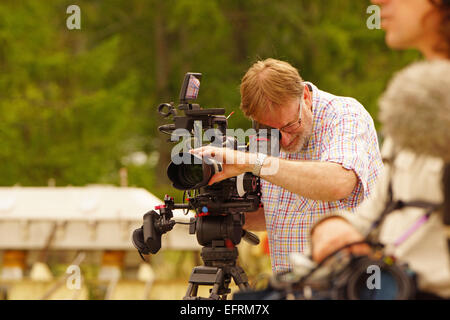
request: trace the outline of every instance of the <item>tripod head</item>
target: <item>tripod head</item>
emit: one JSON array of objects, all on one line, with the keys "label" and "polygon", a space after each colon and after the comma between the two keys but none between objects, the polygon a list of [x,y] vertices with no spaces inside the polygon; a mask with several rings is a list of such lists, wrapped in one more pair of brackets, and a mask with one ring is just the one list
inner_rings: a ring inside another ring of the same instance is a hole
[{"label": "tripod head", "polygon": [[[254,234],[242,228],[245,219],[243,214],[239,213],[224,215],[210,215],[207,210],[208,206],[203,206],[201,212],[195,218],[191,218],[189,230],[189,234],[197,234],[197,239],[200,245],[205,246],[212,246],[214,241],[224,241],[229,248],[239,244],[242,238],[253,245],[259,245],[259,238]],[[141,255],[155,254],[161,249],[161,236],[171,230],[172,230],[176,223],[183,224],[180,222],[176,222],[173,218],[173,214],[172,210],[179,209],[187,209],[191,208],[190,202],[197,202],[198,198],[188,198],[189,204],[175,204],[173,198],[166,195],[163,204],[148,212],[143,217],[143,225],[138,229],[133,232],[132,240],[134,245],[145,261],[146,259]]]}]

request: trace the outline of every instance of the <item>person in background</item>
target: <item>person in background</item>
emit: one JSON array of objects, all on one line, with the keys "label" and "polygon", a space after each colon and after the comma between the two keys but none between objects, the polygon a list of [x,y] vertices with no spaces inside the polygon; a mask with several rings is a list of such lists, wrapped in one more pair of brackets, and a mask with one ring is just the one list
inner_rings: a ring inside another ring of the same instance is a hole
[{"label": "person in background", "polygon": [[[383,174],[373,195],[358,208],[358,214],[352,215],[342,212],[337,212],[318,221],[311,230],[311,253],[314,260],[319,262],[334,251],[345,245],[362,240],[371,230],[371,225],[382,213],[386,208],[386,204],[401,201],[407,202],[415,200],[431,203],[446,203],[446,205],[438,207],[426,218],[425,209],[410,207],[401,207],[388,214],[380,228],[379,239],[394,256],[408,263],[418,273],[419,298],[450,298],[450,261],[447,241],[448,231],[443,222],[443,210],[448,209],[448,184],[442,179],[448,178],[450,157],[448,146],[450,139],[450,99],[449,95],[450,81],[450,0],[372,0],[374,4],[380,5],[381,9],[382,28],[386,31],[386,43],[393,49],[406,49],[411,48],[419,50],[427,60],[409,67],[394,78],[380,101],[381,118],[386,138],[382,150],[385,166]],[[367,245],[360,244],[349,247],[350,251],[356,254],[366,254],[371,251]]]},{"label": "person in background", "polygon": [[385,40],[387,45],[393,49],[415,49],[421,52],[424,57],[428,60],[437,59],[450,59],[450,0],[372,0],[373,4],[380,6],[381,10],[381,26],[385,33]]}]

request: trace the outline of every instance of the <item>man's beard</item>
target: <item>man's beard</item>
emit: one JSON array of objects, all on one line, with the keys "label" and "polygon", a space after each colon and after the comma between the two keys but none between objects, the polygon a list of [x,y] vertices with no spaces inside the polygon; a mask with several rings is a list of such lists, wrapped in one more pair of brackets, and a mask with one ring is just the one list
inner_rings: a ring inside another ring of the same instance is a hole
[{"label": "man's beard", "polygon": [[301,133],[296,134],[295,138],[293,140],[289,146],[285,147],[281,146],[281,151],[290,154],[298,153],[299,152],[305,147],[309,140],[312,134],[312,123],[305,123],[306,126],[304,131]]}]

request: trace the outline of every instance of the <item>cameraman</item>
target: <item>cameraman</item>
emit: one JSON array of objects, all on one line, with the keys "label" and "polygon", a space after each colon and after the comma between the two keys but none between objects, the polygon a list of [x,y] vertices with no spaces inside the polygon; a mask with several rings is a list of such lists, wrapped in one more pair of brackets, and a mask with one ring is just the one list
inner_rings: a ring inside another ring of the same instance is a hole
[{"label": "cameraman", "polygon": [[[384,130],[387,134],[382,153],[386,159],[384,172],[372,197],[359,207],[357,216],[341,213],[325,218],[314,226],[311,233],[312,255],[314,260],[321,261],[329,254],[344,245],[363,239],[363,235],[367,234],[371,225],[381,214],[387,203],[398,201],[445,202],[444,208],[435,210],[424,224],[420,225],[418,218],[424,215],[424,209],[409,207],[400,208],[388,214],[380,229],[379,238],[396,257],[409,263],[410,267],[418,273],[418,283],[420,291],[416,298],[425,298],[450,297],[450,266],[449,249],[446,241],[448,234],[442,220],[442,214],[449,211],[449,192],[450,155],[448,147],[450,139],[450,94],[448,90],[450,86],[450,1],[446,0],[429,1],[425,0],[374,0],[373,3],[381,5],[382,26],[386,31],[386,43],[393,48],[416,48],[430,61],[411,66],[397,75],[393,80],[380,102],[381,115]],[[359,254],[369,253],[370,249],[364,245],[350,246],[350,251]]]},{"label": "cameraman", "polygon": [[261,185],[263,208],[255,213],[247,214],[245,227],[254,230],[267,230],[273,271],[280,272],[289,269],[289,252],[302,252],[307,245],[309,227],[322,216],[337,209],[351,210],[356,208],[371,192],[382,166],[377,137],[372,118],[360,103],[352,98],[336,96],[321,90],[309,82],[304,82],[295,68],[288,63],[273,59],[256,62],[248,71],[241,82],[241,109],[246,116],[264,125],[279,129],[281,136],[281,151],[279,157],[261,155],[208,146],[190,151],[200,156],[210,157],[224,163],[223,170],[212,177],[209,184],[247,172],[252,172],[262,178]]}]

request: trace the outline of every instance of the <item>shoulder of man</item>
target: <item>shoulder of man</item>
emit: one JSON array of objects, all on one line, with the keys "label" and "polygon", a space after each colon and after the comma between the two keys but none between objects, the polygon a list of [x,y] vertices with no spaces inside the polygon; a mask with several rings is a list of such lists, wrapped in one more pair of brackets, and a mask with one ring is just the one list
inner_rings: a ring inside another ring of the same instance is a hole
[{"label": "shoulder of man", "polygon": [[313,92],[313,111],[316,116],[332,121],[339,121],[344,117],[357,117],[359,120],[367,122],[373,126],[373,120],[371,116],[364,106],[356,99],[352,97],[339,96],[322,90],[310,82],[304,82],[312,88]]},{"label": "shoulder of man", "polygon": [[320,89],[311,82],[304,82],[312,89],[313,95],[313,104],[319,106],[326,107],[328,111],[332,112],[343,113],[357,113],[362,111],[362,110],[366,111],[363,105],[356,99],[352,97],[343,96],[339,96],[326,91]]}]

